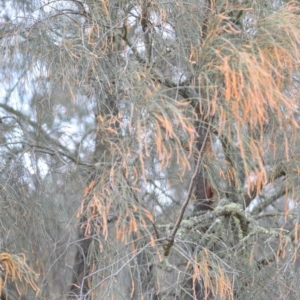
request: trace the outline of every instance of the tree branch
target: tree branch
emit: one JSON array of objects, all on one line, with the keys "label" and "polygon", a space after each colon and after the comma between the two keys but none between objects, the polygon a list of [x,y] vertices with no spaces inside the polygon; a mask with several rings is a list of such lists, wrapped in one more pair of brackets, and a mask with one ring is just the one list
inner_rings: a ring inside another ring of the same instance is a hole
[{"label": "tree branch", "polygon": [[164,246],[163,247],[165,256],[168,256],[170,248],[172,247],[174,242],[175,236],[178,230],[183,218],[184,213],[191,197],[193,192],[194,187],[197,177],[202,160],[206,142],[209,136],[211,123],[209,123],[208,126],[204,139],[204,141],[200,150],[197,162],[194,173],[191,180],[188,191],[188,193],[182,205],[180,212],[173,229]]},{"label": "tree branch", "polygon": [[33,121],[27,116],[19,111],[17,111],[11,107],[5,104],[0,103],[0,107],[1,107],[9,113],[10,113],[16,116],[15,120],[20,126],[24,132],[31,136],[26,128],[20,122],[17,118],[22,120],[37,130],[38,130],[41,135],[45,140],[46,141],[56,146],[62,150],[54,151],[53,152],[53,148],[42,145],[32,138],[32,143],[24,142],[21,141],[20,143],[25,144],[31,147],[34,147],[44,149],[48,151],[50,155],[59,154],[66,157],[76,164],[79,164],[89,166],[93,166],[93,165],[82,162],[81,162],[71,154],[69,150],[56,140],[50,137],[43,128],[39,127],[37,123]]}]

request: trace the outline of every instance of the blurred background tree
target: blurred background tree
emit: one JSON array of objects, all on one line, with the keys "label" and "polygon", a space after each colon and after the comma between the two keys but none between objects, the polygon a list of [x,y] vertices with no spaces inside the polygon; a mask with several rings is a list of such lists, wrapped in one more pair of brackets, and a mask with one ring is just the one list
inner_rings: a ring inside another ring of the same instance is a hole
[{"label": "blurred background tree", "polygon": [[300,7],[298,1],[247,1],[199,0],[177,1],[123,0],[47,1],[2,0],[0,22],[1,59],[0,105],[0,299],[219,299],[299,299],[299,154],[299,78]]}]

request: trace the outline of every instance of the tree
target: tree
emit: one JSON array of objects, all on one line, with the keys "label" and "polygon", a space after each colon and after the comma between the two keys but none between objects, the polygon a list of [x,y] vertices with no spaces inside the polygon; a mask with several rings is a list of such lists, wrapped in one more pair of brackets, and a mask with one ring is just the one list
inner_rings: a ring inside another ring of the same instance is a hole
[{"label": "tree", "polygon": [[194,1],[151,1],[109,0],[31,1],[13,0],[3,2],[0,29],[1,46],[0,159],[0,222],[1,226],[0,245],[0,296],[9,299],[190,299],[298,299],[299,197],[299,77],[300,7],[298,1]]}]

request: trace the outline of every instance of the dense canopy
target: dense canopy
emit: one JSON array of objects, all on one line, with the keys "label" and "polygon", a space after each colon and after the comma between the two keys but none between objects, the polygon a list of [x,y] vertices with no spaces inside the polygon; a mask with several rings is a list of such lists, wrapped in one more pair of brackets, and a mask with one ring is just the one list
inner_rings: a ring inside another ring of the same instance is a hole
[{"label": "dense canopy", "polygon": [[180,0],[176,1],[148,0],[1,0],[0,5],[0,240],[0,299],[54,299],[143,299],[147,300],[196,299],[299,299],[299,222],[300,144],[299,85],[300,5],[298,1],[252,0]]}]

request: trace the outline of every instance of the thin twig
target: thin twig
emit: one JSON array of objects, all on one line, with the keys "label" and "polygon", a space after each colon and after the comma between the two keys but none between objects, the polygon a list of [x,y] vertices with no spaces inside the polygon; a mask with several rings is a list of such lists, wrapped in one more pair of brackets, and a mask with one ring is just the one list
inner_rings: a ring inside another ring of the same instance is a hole
[{"label": "thin twig", "polygon": [[209,122],[208,127],[205,136],[204,141],[200,150],[195,169],[193,176],[192,176],[188,191],[188,193],[182,205],[180,212],[173,229],[164,246],[164,256],[168,256],[170,248],[172,247],[174,242],[175,236],[179,228],[183,218],[184,213],[191,197],[193,192],[194,185],[196,181],[200,166],[201,162],[202,162],[203,154],[205,148],[206,142],[209,136],[211,124]]}]

